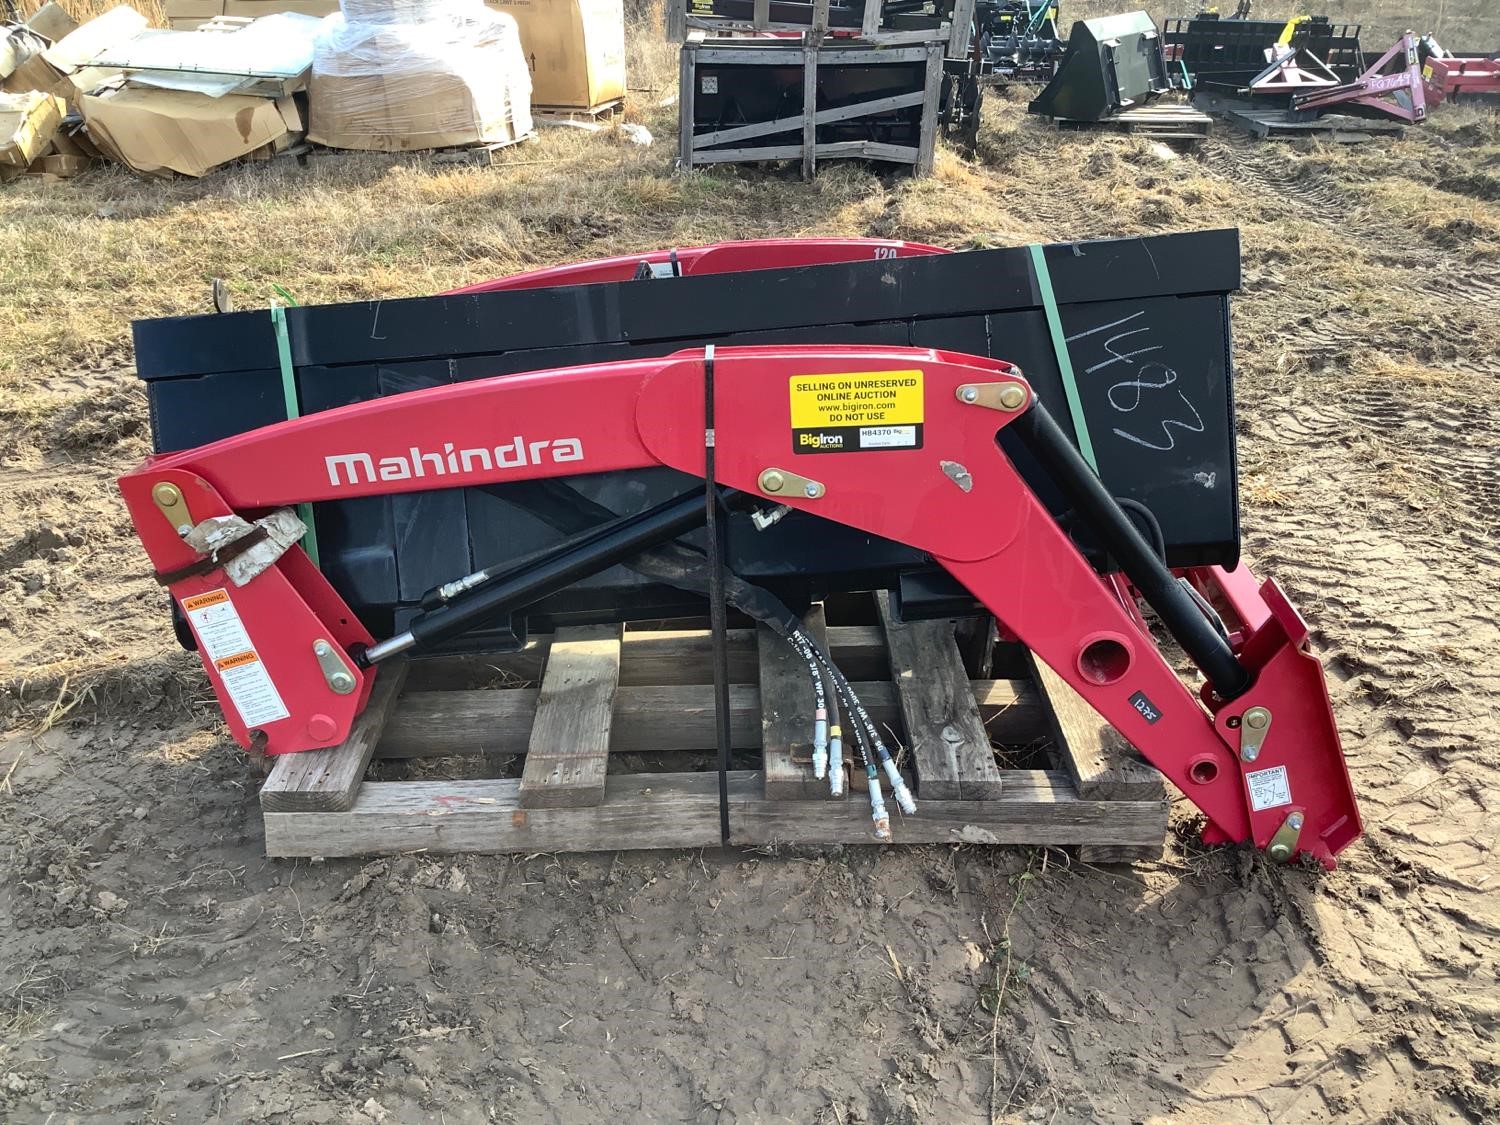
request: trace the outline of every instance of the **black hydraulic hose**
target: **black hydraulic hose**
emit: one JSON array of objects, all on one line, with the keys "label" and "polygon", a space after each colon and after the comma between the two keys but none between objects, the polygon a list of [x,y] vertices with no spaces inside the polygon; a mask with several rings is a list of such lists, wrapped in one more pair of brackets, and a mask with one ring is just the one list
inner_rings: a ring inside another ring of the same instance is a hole
[{"label": "black hydraulic hose", "polygon": [[363,662],[371,663],[414,647],[426,647],[462,633],[479,624],[536,601],[579,580],[628,559],[644,549],[671,540],[705,522],[706,512],[702,495],[694,492],[615,523],[605,535],[587,537],[579,544],[559,551],[521,570],[460,595],[440,607],[415,617],[405,632],[366,651]]},{"label": "black hydraulic hose", "polygon": [[1205,675],[1215,693],[1224,700],[1234,699],[1250,688],[1251,678],[1223,637],[1219,635],[1080,454],[1040,403],[1035,402],[1009,426],[1053,479],[1075,509],[1160,618],[1163,624]]}]

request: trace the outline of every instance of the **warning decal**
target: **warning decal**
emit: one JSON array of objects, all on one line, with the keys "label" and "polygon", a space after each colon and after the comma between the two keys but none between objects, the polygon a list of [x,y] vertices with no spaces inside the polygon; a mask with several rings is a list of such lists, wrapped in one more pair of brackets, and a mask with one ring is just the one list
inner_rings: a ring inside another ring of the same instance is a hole
[{"label": "warning decal", "polygon": [[794,453],[826,453],[912,449],[921,448],[924,411],[922,370],[907,370],[823,375],[795,376],[790,379],[790,411]]},{"label": "warning decal", "polygon": [[1292,800],[1286,766],[1279,766],[1261,770],[1248,772],[1245,776],[1249,791],[1251,807],[1253,811],[1257,811],[1291,804]]},{"label": "warning decal", "polygon": [[270,676],[251,643],[237,610],[225,588],[183,599],[182,607],[198,639],[200,650],[212,663],[247,728],[287,718],[289,714]]}]

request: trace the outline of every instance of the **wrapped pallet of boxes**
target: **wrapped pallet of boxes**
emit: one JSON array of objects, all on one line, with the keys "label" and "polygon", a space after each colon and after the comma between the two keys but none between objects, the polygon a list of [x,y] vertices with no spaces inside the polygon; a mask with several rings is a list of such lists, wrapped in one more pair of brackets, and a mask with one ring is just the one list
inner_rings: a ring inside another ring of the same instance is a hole
[{"label": "wrapped pallet of boxes", "polygon": [[530,104],[531,82],[513,18],[486,9],[480,0],[343,0],[341,12],[326,19],[315,47],[309,94],[309,140],[331,147],[393,152],[520,141],[532,131]]},{"label": "wrapped pallet of boxes", "polygon": [[[518,24],[523,52],[533,80],[531,103],[534,109],[592,113],[624,99],[626,76],[623,0],[483,0],[489,9],[512,16]],[[171,28],[189,30],[219,15],[254,18],[274,12],[295,12],[321,17],[339,11],[338,0],[165,0],[165,11]]]}]

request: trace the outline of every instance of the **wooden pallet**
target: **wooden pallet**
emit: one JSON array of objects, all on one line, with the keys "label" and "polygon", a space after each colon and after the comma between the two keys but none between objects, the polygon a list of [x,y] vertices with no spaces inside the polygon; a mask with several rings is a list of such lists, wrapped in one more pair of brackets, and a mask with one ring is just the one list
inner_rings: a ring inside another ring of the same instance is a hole
[{"label": "wooden pallet", "polygon": [[424,158],[433,164],[453,164],[485,167],[506,163],[501,157],[502,152],[525,142],[535,140],[538,134],[534,130],[512,140],[458,147],[394,152],[373,150],[338,149],[301,140],[274,151],[268,145],[252,154],[246,159],[267,159],[294,158],[300,166],[306,166],[312,161],[337,160],[371,156]]},{"label": "wooden pallet", "polygon": [[1211,95],[1199,95],[1193,103],[1241,130],[1260,139],[1286,140],[1293,139],[1314,139],[1329,140],[1339,143],[1360,143],[1380,137],[1400,138],[1406,126],[1394,120],[1386,121],[1339,114],[1324,114],[1300,113],[1282,108],[1263,107],[1248,102]]},{"label": "wooden pallet", "polygon": [[[710,637],[706,630],[652,630],[612,627],[563,628],[515,653],[481,658],[441,658],[382,666],[371,700],[343,746],[277,758],[260,794],[268,855],[334,857],[414,851],[515,852],[716,847],[721,845],[715,743]],[[919,798],[917,815],[904,818],[891,803],[893,842],[1078,845],[1084,862],[1107,862],[1160,856],[1168,809],[1162,779],[1059,678],[1038,664],[1031,679],[971,679],[964,669],[951,622],[897,623],[882,600],[879,624],[826,627],[820,606],[808,614],[807,627],[825,642],[890,742],[904,747],[904,769]],[[730,630],[730,740],[738,759],[728,776],[731,845],[873,843],[864,777],[853,777],[841,800],[812,778],[809,741],[813,698],[805,667],[784,641],[763,628]],[[367,781],[372,758],[426,758],[479,754],[495,765],[524,754],[520,775],[476,780]],[[1029,749],[1048,768],[1001,768],[992,745]],[[617,766],[624,756],[649,756],[658,772],[625,772]],[[498,675],[529,686],[477,689],[475,683]]]},{"label": "wooden pallet", "polygon": [[1054,118],[1058,130],[1083,131],[1111,131],[1144,136],[1156,139],[1199,143],[1211,134],[1214,119],[1206,113],[1185,104],[1144,105],[1097,121]]},{"label": "wooden pallet", "polygon": [[614,117],[623,107],[623,97],[605,101],[591,107],[546,106],[532,105],[532,117],[537,125],[558,125],[603,124],[610,118]]}]

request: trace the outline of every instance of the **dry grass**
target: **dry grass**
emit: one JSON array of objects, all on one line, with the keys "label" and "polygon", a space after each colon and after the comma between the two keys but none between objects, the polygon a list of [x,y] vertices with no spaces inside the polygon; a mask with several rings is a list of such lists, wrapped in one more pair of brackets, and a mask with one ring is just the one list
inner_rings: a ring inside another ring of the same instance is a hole
[{"label": "dry grass", "polygon": [[[675,88],[675,50],[658,35],[660,0],[642,10],[630,35],[629,119],[647,124],[660,140],[647,150],[613,136],[552,129],[489,170],[434,166],[424,158],[328,154],[304,168],[284,161],[227,168],[198,181],[143,180],[111,167],[59,185],[20,180],[0,193],[0,285],[9,297],[0,308],[0,416],[13,431],[43,426],[66,398],[49,393],[58,371],[127,362],[130,319],[205,311],[212,277],[225,277],[242,307],[263,304],[282,286],[303,302],[424,294],[516,270],[568,260],[731,238],[820,234],[871,234],[961,246],[1091,237],[1235,224],[1244,232],[1249,287],[1266,291],[1239,328],[1252,341],[1278,335],[1282,290],[1347,325],[1376,325],[1372,345],[1399,361],[1430,365],[1447,357],[1400,337],[1446,323],[1459,350],[1494,349],[1499,328],[1430,300],[1405,300],[1392,316],[1390,288],[1402,252],[1500,259],[1500,127],[1493,113],[1447,106],[1406,142],[1353,151],[1337,146],[1261,146],[1216,142],[1196,156],[1180,156],[1143,140],[1109,136],[1060,137],[1024,114],[1024,92],[991,99],[975,157],[942,150],[932,179],[891,178],[860,164],[832,165],[810,186],[788,173],[735,168],[685,176],[673,173],[676,108],[660,104]],[[1415,233],[1415,247],[1352,256],[1340,228],[1352,223],[1375,238],[1385,224]],[[1269,358],[1284,370],[1325,362],[1284,345]]]}]

